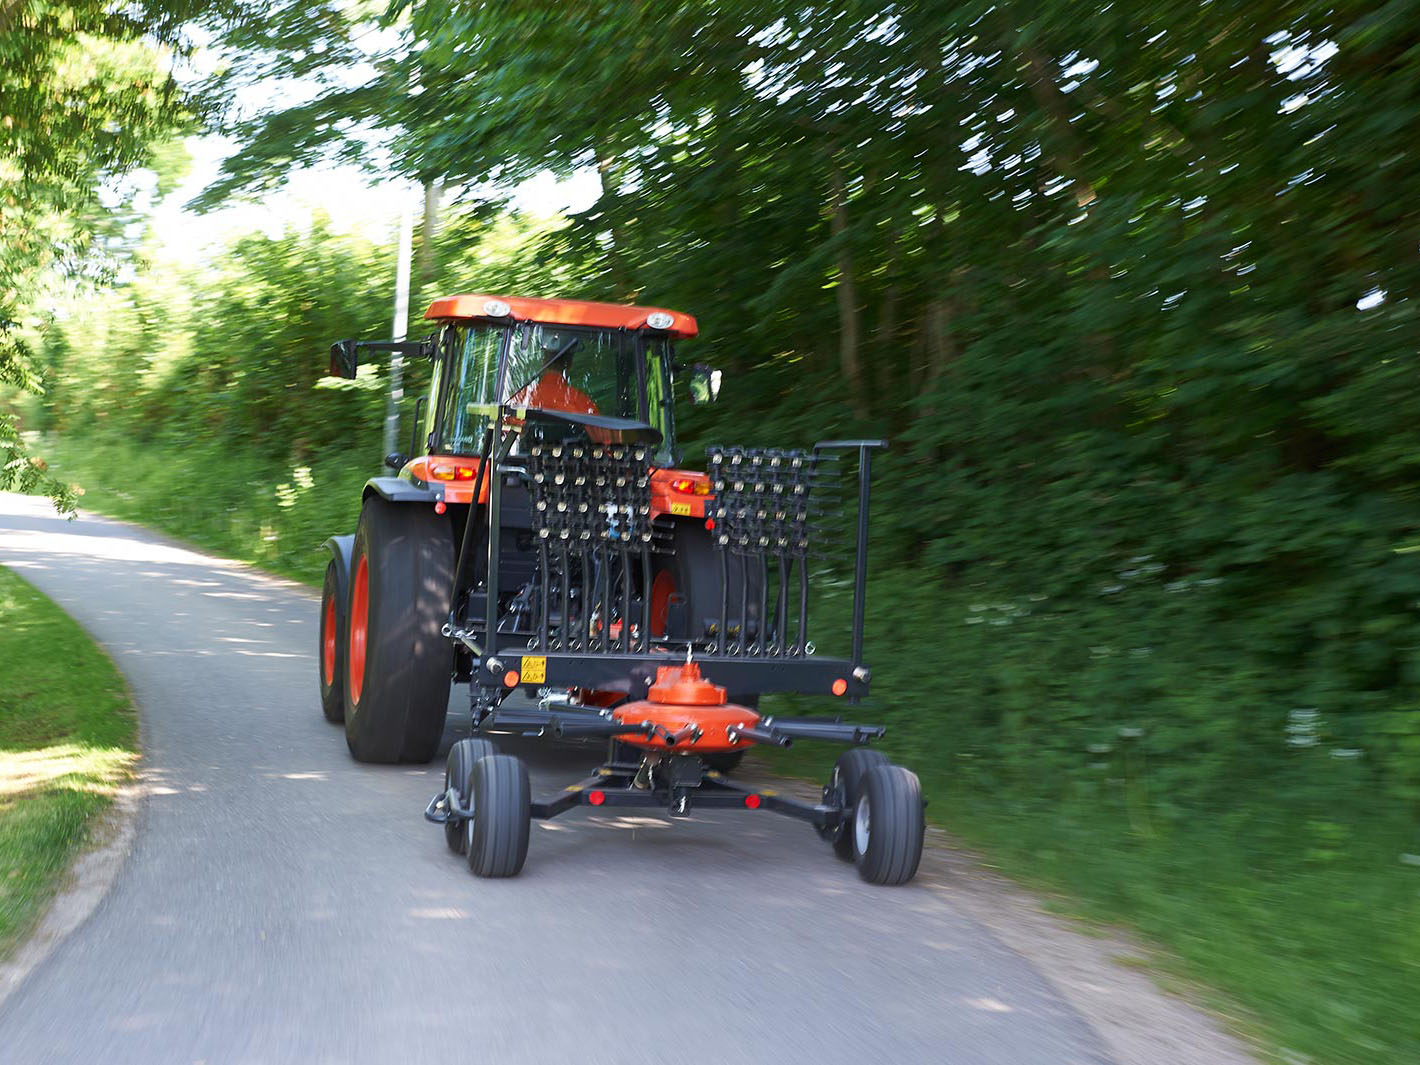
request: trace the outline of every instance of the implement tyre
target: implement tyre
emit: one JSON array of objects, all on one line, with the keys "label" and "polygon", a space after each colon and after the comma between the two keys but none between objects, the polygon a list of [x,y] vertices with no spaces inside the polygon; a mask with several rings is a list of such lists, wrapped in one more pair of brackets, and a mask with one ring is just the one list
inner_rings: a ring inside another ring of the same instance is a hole
[{"label": "implement tyre", "polygon": [[867,882],[880,885],[901,885],[912,879],[919,867],[924,841],[924,807],[919,780],[915,774],[901,766],[879,765],[869,769],[862,777],[862,790],[855,805],[849,833],[859,874]]},{"label": "implement tyre", "polygon": [[[499,753],[491,741],[478,737],[460,739],[450,749],[446,768],[445,783],[446,796],[452,788],[459,801],[459,805],[467,807],[471,796],[471,776],[473,765],[481,758]],[[451,816],[443,825],[447,847],[456,854],[464,854],[467,846],[463,819]]]},{"label": "implement tyre", "polygon": [[496,754],[483,757],[473,764],[470,782],[474,814],[465,829],[468,865],[471,871],[482,878],[512,877],[520,872],[526,859],[530,830],[530,781],[525,764],[515,756]]},{"label": "implement tyre", "polygon": [[854,860],[851,826],[853,813],[862,789],[863,776],[871,769],[890,764],[886,756],[879,751],[866,747],[852,747],[838,758],[828,785],[824,788],[824,803],[837,804],[844,810],[845,818],[834,830],[821,830],[821,835],[831,843],[836,855],[846,861]]},{"label": "implement tyre", "polygon": [[323,585],[318,644],[319,686],[323,716],[330,722],[339,723],[344,720],[345,706],[345,685],[346,605],[339,593],[339,585],[335,561],[331,561],[326,568]]},{"label": "implement tyre", "polygon": [[351,558],[344,720],[348,747],[355,760],[374,763],[427,762],[435,755],[441,739],[446,716],[454,650],[441,631],[448,619],[454,564],[452,530],[448,520],[419,505],[392,503],[373,496],[363,504]]}]

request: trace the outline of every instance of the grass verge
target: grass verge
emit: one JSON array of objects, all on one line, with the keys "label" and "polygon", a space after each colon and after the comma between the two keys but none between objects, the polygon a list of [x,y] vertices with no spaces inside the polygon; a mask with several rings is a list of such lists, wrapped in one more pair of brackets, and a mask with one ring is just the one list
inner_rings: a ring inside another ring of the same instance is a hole
[{"label": "grass verge", "polygon": [[7,956],[34,924],[73,858],[89,839],[96,817],[109,808],[115,788],[129,778],[136,757],[137,723],[122,680],[112,662],[66,614],[14,573],[0,566],[0,956]]}]

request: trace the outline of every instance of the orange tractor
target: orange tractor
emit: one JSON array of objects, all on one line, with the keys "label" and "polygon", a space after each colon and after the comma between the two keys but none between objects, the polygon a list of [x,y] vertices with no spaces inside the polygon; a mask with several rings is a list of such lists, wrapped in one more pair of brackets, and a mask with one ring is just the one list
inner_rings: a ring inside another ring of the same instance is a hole
[{"label": "orange tractor", "polygon": [[[428,358],[433,364],[429,393],[416,404],[413,454],[386,457],[397,474],[369,480],[355,534],[330,539],[320,621],[320,695],[326,718],[344,724],[349,750],[360,762],[428,762],[441,747],[451,680],[469,684],[472,732],[448,752],[445,786],[424,811],[478,876],[516,876],[526,860],[531,818],[552,818],[577,806],[659,807],[681,817],[696,807],[771,810],[806,820],[871,883],[898,884],[916,874],[923,840],[923,802],[917,777],[866,745],[884,729],[826,718],[773,718],[757,710],[761,693],[794,691],[857,704],[871,680],[862,656],[869,479],[875,441],[825,441],[805,450],[708,447],[706,471],[681,470],[674,426],[675,343],[697,335],[693,317],[669,310],[578,301],[465,295],[435,301],[426,314],[437,330],[422,342],[339,342],[331,348],[331,373],[354,378],[361,349]],[[849,657],[822,656],[809,638],[810,583],[837,469],[857,465],[854,607]],[[730,775],[745,750],[757,744],[788,746],[799,738],[848,744],[817,804],[741,786]],[[492,736],[606,739],[607,759],[589,778],[548,798],[534,798],[524,762],[497,749]],[[699,364],[688,374],[692,400],[713,399],[720,375]]]}]

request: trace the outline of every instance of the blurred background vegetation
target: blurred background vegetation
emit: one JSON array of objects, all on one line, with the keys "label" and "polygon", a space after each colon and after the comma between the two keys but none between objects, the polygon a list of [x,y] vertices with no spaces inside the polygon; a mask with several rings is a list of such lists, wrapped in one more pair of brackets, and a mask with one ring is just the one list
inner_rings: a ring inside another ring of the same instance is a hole
[{"label": "blurred background vegetation", "polygon": [[[689,352],[726,370],[724,402],[682,416],[689,441],[795,445],[862,432],[892,439],[876,480],[869,655],[893,754],[922,772],[938,820],[1015,875],[1063,890],[1072,908],[1133,924],[1180,958],[1177,971],[1221,989],[1288,1061],[1420,1062],[1420,379],[1420,14],[1403,0],[1109,5],[745,0],[360,6],[326,1],[261,8],[155,3],[122,20],[102,8],[9,6],[36,31],[6,44],[0,87],[5,188],[0,373],[43,394],[9,402],[7,476],[42,483],[44,465],[15,440],[13,416],[48,436],[39,451],[92,502],[313,581],[325,536],[352,529],[362,480],[377,470],[386,381],[378,365],[352,385],[320,380],[331,340],[388,333],[394,234],[372,240],[317,216],[281,231],[241,236],[197,262],[164,256],[117,176],[147,171],[163,192],[182,175],[181,134],[217,128],[236,149],[194,208],[264,201],[298,168],[333,160],[423,188],[411,333],[428,298],[461,290],[643,301],[696,313],[704,337]],[[547,173],[592,184],[588,203],[550,218],[518,210],[512,189]],[[185,83],[169,73],[199,37],[222,59]],[[301,87],[254,108],[230,103],[263,83]]]}]

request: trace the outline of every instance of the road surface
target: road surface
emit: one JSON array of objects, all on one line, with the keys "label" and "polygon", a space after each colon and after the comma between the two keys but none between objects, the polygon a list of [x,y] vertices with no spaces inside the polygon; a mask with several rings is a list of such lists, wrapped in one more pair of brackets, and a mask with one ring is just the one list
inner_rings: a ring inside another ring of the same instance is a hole
[{"label": "road surface", "polygon": [[[129,680],[143,719],[143,797],[133,850],[99,908],[0,1006],[0,1063],[420,1063],[811,1063],[815,1065],[1100,1065],[1110,1060],[1093,1030],[1028,963],[922,879],[902,889],[867,886],[802,823],[765,814],[704,812],[687,821],[575,811],[551,823],[536,823],[524,874],[504,882],[475,879],[420,813],[442,782],[442,754],[431,766],[371,767],[351,761],[340,729],[320,717],[315,671],[316,595],[125,525],[90,517],[66,523],[43,500],[0,495],[0,559],[53,598],[105,646]],[[528,748],[535,790],[556,788],[583,775],[587,755]],[[455,688],[445,748],[467,724],[466,688]]]}]

